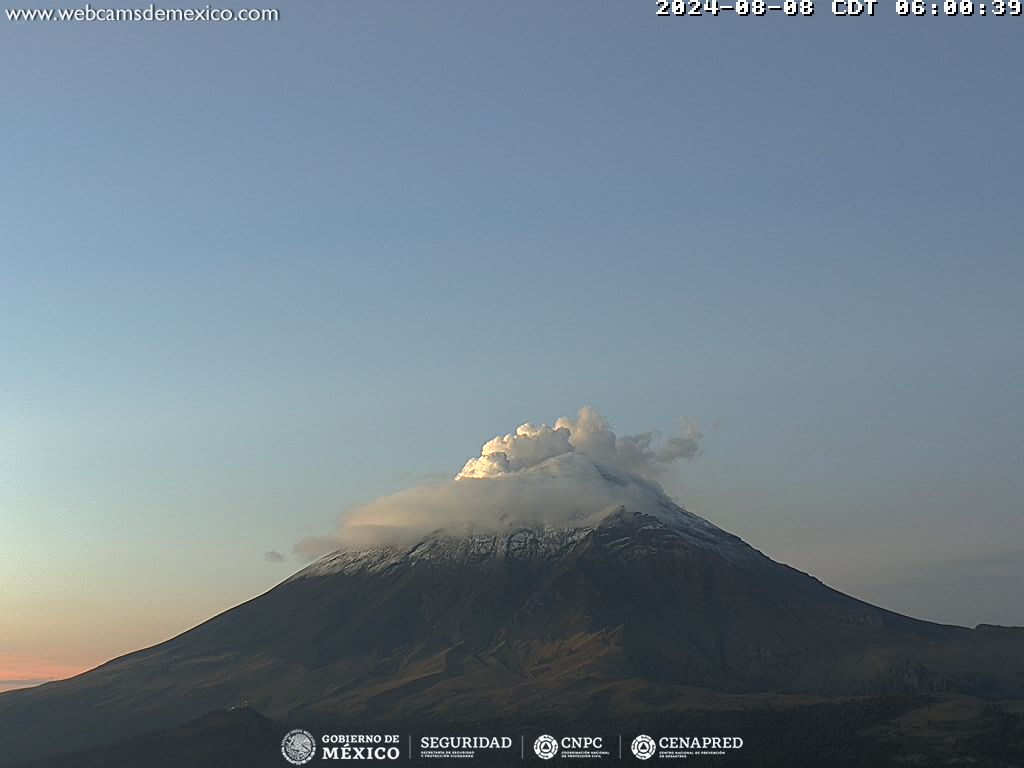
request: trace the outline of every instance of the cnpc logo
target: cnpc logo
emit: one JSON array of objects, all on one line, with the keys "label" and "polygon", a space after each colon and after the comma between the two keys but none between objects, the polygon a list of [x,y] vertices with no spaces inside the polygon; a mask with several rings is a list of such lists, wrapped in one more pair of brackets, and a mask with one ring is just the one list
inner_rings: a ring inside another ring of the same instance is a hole
[{"label": "cnpc logo", "polygon": [[557,755],[559,749],[557,740],[552,735],[544,734],[537,738],[534,744],[534,750],[538,757],[545,760],[551,759]]},{"label": "cnpc logo", "polygon": [[603,748],[603,739],[599,736],[566,736],[559,740],[550,735],[546,734],[537,738],[534,744],[534,752],[542,759],[547,760],[556,756],[560,750],[568,757],[593,756],[580,753],[591,753]]}]

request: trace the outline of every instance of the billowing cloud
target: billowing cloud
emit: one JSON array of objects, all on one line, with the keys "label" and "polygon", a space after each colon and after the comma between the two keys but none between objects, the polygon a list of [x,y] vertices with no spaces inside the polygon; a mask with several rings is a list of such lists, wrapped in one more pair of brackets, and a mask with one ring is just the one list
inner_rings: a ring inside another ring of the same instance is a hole
[{"label": "billowing cloud", "polygon": [[601,415],[592,408],[584,406],[575,422],[561,417],[556,423],[556,428],[569,429],[570,439],[576,450],[588,456],[596,462],[650,479],[655,479],[673,462],[682,459],[692,459],[700,454],[699,440],[703,437],[695,424],[682,424],[682,435],[669,438],[658,445],[659,434],[655,432],[647,432],[634,435],[616,436]]},{"label": "billowing cloud", "polygon": [[528,423],[521,425],[515,433],[493,438],[482,447],[480,457],[470,459],[455,479],[496,477],[537,465],[551,458],[575,451],[570,439],[572,430],[557,423],[554,429],[545,425],[538,427]]},{"label": "billowing cloud", "polygon": [[571,452],[578,452],[611,469],[618,469],[649,479],[655,479],[671,463],[677,460],[693,458],[700,454],[699,442],[702,436],[696,425],[683,425],[683,435],[669,438],[657,447],[658,433],[647,432],[634,435],[616,436],[600,413],[590,407],[582,407],[576,420],[560,417],[553,428],[543,425],[538,427],[528,423],[521,426],[514,433],[493,438],[483,446],[480,457],[470,459],[456,479],[494,477],[535,466],[551,458]]},{"label": "billowing cloud", "polygon": [[587,525],[621,506],[638,510],[654,509],[668,500],[657,479],[673,461],[697,457],[701,435],[696,426],[683,426],[680,435],[663,440],[655,432],[617,436],[597,411],[585,406],[575,419],[559,418],[554,426],[525,424],[512,433],[495,437],[484,444],[480,456],[470,459],[453,480],[440,484],[418,487],[373,501],[341,516],[337,533],[302,540],[294,550],[308,559],[342,548],[362,548],[376,545],[412,543],[438,530],[453,533],[487,532],[539,525]]},{"label": "billowing cloud", "polygon": [[264,553],[264,561],[272,563],[280,563],[285,561],[284,555],[279,552],[275,550],[271,550]]}]

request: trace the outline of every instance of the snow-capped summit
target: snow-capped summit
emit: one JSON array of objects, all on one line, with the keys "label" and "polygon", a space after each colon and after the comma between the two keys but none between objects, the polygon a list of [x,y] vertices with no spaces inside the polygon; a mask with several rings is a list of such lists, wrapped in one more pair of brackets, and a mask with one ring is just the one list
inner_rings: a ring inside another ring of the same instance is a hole
[{"label": "snow-capped summit", "polygon": [[655,448],[649,435],[616,438],[592,413],[581,412],[579,421],[497,437],[451,482],[389,496],[347,515],[338,534],[315,543],[323,557],[277,587],[157,646],[124,656],[74,679],[0,695],[0,743],[11,761],[44,755],[52,731],[69,735],[65,748],[83,748],[166,727],[246,701],[271,718],[301,718],[304,723],[379,723],[384,716],[395,722],[461,724],[534,717],[543,712],[571,712],[585,723],[613,719],[635,723],[637,714],[671,707],[697,689],[726,694],[849,694],[954,692],[992,698],[1024,698],[1024,629],[946,626],[915,620],[851,598],[786,565],[774,562],[734,536],[671,501],[656,480],[662,463],[695,448],[684,441]]},{"label": "snow-capped summit", "polygon": [[340,549],[321,558],[291,578],[298,579],[364,570],[374,573],[392,570],[419,560],[460,562],[484,560],[488,558],[522,560],[558,558],[595,531],[612,527],[630,519],[637,530],[651,530],[713,552],[730,562],[755,564],[766,558],[740,539],[674,503],[658,488],[635,477],[617,475],[576,453],[550,459],[523,472],[555,479],[569,477],[576,482],[583,480],[591,487],[604,483],[610,498],[621,498],[625,503],[604,505],[592,510],[581,507],[558,523],[509,519],[491,521],[481,530],[467,526],[464,530],[436,529],[411,544]]}]

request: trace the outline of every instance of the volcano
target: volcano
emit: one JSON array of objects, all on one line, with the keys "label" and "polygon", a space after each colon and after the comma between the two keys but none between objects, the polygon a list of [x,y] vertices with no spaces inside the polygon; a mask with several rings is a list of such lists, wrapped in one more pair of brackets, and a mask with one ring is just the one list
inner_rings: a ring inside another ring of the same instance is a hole
[{"label": "volcano", "polygon": [[[469,722],[571,711],[593,718],[618,716],[668,706],[700,689],[730,695],[766,694],[827,696],[954,693],[991,698],[1024,698],[1024,629],[984,626],[973,629],[918,621],[853,599],[792,568],[773,561],[734,536],[654,492],[631,508],[624,504],[557,525],[518,526],[487,532],[434,531],[409,544],[343,550],[325,556],[270,591],[160,645],[126,655],[72,679],[0,695],[0,760],[8,764],[57,752],[86,748],[190,721],[212,711],[245,706],[279,722],[337,718],[349,722]],[[596,464],[592,468],[609,487],[628,486],[634,479]],[[561,474],[568,458],[545,461],[534,471]]]}]

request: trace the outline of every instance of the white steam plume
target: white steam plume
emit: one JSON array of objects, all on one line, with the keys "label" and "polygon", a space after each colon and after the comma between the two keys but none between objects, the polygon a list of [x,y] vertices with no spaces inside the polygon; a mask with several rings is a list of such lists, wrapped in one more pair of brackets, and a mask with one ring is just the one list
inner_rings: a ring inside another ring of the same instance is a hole
[{"label": "white steam plume", "polygon": [[684,425],[682,436],[670,438],[657,449],[652,449],[658,433],[648,432],[635,435],[617,436],[597,410],[584,406],[576,419],[558,418],[553,429],[544,424],[538,427],[526,422],[513,433],[495,437],[483,446],[480,457],[469,460],[456,478],[491,478],[535,466],[551,458],[575,451],[608,468],[626,471],[653,480],[674,460],[699,456],[701,433],[695,425]]},{"label": "white steam plume", "polygon": [[495,437],[483,446],[480,456],[469,460],[453,480],[437,485],[418,487],[382,498],[343,514],[335,534],[304,539],[294,549],[308,559],[342,548],[360,548],[388,544],[408,544],[441,529],[450,533],[489,532],[536,525],[578,526],[590,524],[619,506],[640,510],[654,509],[668,499],[657,480],[671,462],[699,456],[701,433],[695,425],[683,425],[681,435],[661,441],[656,432],[617,436],[596,409],[583,407],[575,420],[560,417],[553,426],[524,424],[513,433]]}]

